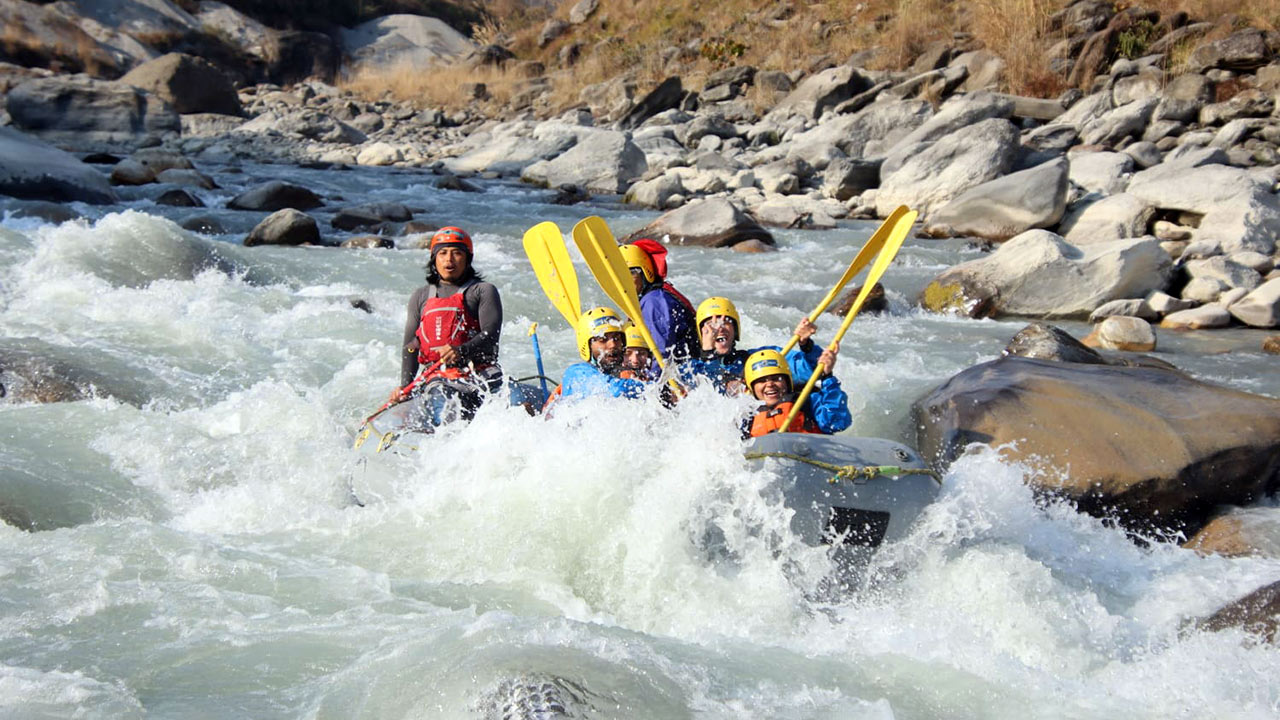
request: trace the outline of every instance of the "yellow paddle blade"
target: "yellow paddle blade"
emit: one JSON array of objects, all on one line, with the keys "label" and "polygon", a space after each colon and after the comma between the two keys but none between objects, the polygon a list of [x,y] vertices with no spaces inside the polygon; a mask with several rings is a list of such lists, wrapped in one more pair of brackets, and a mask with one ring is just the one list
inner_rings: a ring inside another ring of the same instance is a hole
[{"label": "yellow paddle blade", "polygon": [[553,305],[565,318],[571,327],[575,327],[581,312],[578,280],[566,247],[563,234],[555,223],[548,221],[537,224],[526,231],[523,237],[524,248],[542,288]]},{"label": "yellow paddle blade", "polygon": [[[832,345],[839,343],[862,307],[874,286],[880,279],[898,252],[916,219],[918,213],[910,210],[898,220],[874,263],[865,282],[832,341]],[[807,400],[816,382],[824,370],[824,366],[820,362],[810,377],[778,432],[786,432],[800,409]]]},{"label": "yellow paddle blade", "polygon": [[635,324],[660,367],[666,368],[663,359],[642,317],[638,295],[629,269],[619,250],[613,235],[603,219],[592,215],[575,224],[572,234],[576,244],[593,275],[604,291]]},{"label": "yellow paddle blade", "polygon": [[[808,316],[809,322],[815,322],[849,282],[880,253],[887,240],[909,210],[906,206],[899,206],[887,217],[859,251],[842,276],[819,304]],[[783,356],[793,348],[798,340],[797,336],[793,334],[783,347],[782,352]]]}]

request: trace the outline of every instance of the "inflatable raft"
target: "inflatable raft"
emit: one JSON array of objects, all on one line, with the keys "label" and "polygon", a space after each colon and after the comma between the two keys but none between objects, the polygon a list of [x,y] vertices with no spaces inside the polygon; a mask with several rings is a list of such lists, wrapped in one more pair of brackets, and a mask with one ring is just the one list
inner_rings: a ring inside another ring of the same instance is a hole
[{"label": "inflatable raft", "polygon": [[791,433],[755,437],[744,449],[745,456],[753,462],[775,464],[785,504],[794,511],[790,528],[807,544],[857,545],[872,547],[901,538],[924,509],[937,498],[941,488],[939,476],[931,470],[916,451],[905,445],[884,439]]}]

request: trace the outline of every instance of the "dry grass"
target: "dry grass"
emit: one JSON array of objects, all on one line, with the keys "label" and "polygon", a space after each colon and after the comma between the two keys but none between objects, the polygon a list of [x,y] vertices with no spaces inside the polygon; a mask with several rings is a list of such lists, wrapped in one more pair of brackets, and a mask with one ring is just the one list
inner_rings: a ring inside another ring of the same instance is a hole
[{"label": "dry grass", "polygon": [[[1048,69],[1048,49],[1060,38],[1049,30],[1049,16],[1066,6],[1070,0],[836,0],[783,4],[770,0],[636,0],[603,3],[589,19],[540,49],[537,38],[548,17],[567,19],[575,0],[561,0],[559,7],[531,6],[519,0],[498,0],[485,5],[488,19],[473,31],[478,42],[501,41],[522,59],[541,61],[548,70],[552,101],[538,112],[554,113],[578,105],[582,88],[623,75],[642,94],[670,75],[680,75],[688,89],[699,90],[708,74],[732,65],[752,65],[761,70],[811,70],[820,63],[840,63],[859,50],[877,49],[873,68],[904,70],[932,43],[954,43],[953,33],[962,31],[1005,61],[1004,91],[1040,97],[1057,96],[1065,87],[1064,78]],[[369,96],[391,95],[439,107],[458,107],[468,104],[461,93],[466,83],[485,83],[495,106],[525,83],[512,72],[490,68],[446,68],[427,71],[406,69],[363,75],[347,83]],[[1235,14],[1241,23],[1272,30],[1280,28],[1280,0],[1167,0],[1158,7],[1165,14],[1183,9],[1196,21]],[[570,43],[581,49],[578,63],[560,68],[559,52]],[[1169,67],[1183,65],[1196,43],[1172,49]],[[773,98],[748,96],[752,104],[765,105]],[[1126,7],[1132,0],[1118,0],[1117,7]],[[1229,25],[1214,34],[1230,32]]]},{"label": "dry grass", "polygon": [[1047,63],[1047,50],[1057,38],[1051,36],[1048,19],[1063,5],[1057,0],[978,0],[970,4],[970,31],[988,50],[1001,57],[1006,63],[1004,78],[1005,89],[1017,94],[1044,96],[1056,95],[1064,89],[1065,84],[1061,78],[1050,70]]},{"label": "dry grass", "polygon": [[377,69],[367,68],[341,83],[344,88],[370,100],[378,100],[388,96],[423,107],[456,110],[470,105],[473,97],[471,90],[478,84],[484,85],[488,97],[480,103],[495,108],[503,106],[527,80],[509,69],[494,67],[439,66],[427,68],[410,65]]}]

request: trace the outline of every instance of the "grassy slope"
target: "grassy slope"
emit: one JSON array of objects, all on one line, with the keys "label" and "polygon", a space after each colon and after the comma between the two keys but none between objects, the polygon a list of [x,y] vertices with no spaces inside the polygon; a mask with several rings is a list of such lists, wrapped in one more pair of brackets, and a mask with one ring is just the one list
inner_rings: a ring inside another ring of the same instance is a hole
[{"label": "grassy slope", "polygon": [[[816,3],[757,0],[602,0],[596,13],[546,46],[538,48],[538,36],[547,18],[566,19],[576,0],[564,0],[559,7],[528,6],[519,0],[485,3],[486,20],[473,26],[473,36],[480,43],[497,42],[513,50],[520,60],[541,62],[548,70],[555,93],[555,109],[574,104],[582,87],[621,75],[630,77],[643,91],[671,74],[681,75],[687,87],[698,89],[707,74],[728,66],[747,64],[763,69],[808,71],[826,64],[843,62],[856,52],[874,51],[869,66],[902,71],[935,42],[965,49],[984,48],[1002,57],[1007,64],[1004,91],[1042,97],[1056,96],[1066,88],[1063,77],[1049,69],[1048,49],[1063,36],[1050,28],[1050,16],[1070,3],[1066,0],[832,0]],[[465,103],[463,84],[484,81],[497,107],[525,82],[523,70],[510,67],[504,71],[491,69],[438,71],[425,83],[420,70],[402,70],[358,79],[352,87],[374,96],[389,88],[395,96],[429,105],[457,107]],[[1209,39],[1227,34],[1232,27],[1251,25],[1270,30],[1280,29],[1280,3],[1275,0],[1164,0],[1150,4],[1166,14],[1185,10],[1193,20],[1227,18]],[[582,60],[565,70],[557,59],[562,47],[579,43]],[[1132,54],[1141,54],[1141,42],[1127,46]],[[1118,9],[1132,5],[1121,0]]]}]

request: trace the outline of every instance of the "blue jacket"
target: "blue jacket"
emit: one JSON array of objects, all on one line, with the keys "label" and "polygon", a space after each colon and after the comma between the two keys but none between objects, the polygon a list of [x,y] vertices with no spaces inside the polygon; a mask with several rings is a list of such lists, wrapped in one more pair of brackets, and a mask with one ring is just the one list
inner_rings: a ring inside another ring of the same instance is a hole
[{"label": "blue jacket", "polygon": [[[848,406],[848,399],[839,382],[834,376],[827,374],[816,383],[803,409],[824,434],[832,434],[846,429],[852,425],[852,419]],[[823,349],[815,343],[809,342],[809,347],[805,352],[797,348],[788,353],[786,359],[792,372],[794,390],[798,394],[814,372]]]},{"label": "blue jacket", "polygon": [[695,328],[695,315],[678,299],[659,285],[650,287],[640,298],[641,315],[658,349],[664,357],[674,357],[681,360],[697,356],[700,350],[700,343],[697,338]]},{"label": "blue jacket", "polygon": [[572,365],[567,368],[562,379],[561,390],[561,397],[576,396],[580,397],[605,396],[635,398],[641,396],[646,384],[638,380],[619,378],[604,373],[595,364],[583,361]]}]

